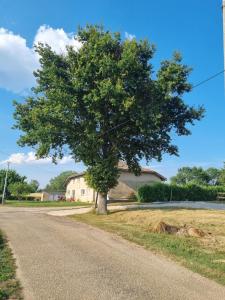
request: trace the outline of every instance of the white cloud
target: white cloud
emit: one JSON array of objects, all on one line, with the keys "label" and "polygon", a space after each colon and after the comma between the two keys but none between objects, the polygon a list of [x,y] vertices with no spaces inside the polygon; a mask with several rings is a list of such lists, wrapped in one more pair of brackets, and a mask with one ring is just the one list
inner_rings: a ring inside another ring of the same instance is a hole
[{"label": "white cloud", "polygon": [[9,90],[16,92],[21,92],[26,89],[31,87],[34,83],[33,71],[38,67],[38,60],[33,50],[26,45],[26,40],[19,35],[15,35],[11,32],[3,28],[0,28],[0,87]]},{"label": "white cloud", "polygon": [[57,163],[62,164],[67,164],[75,161],[74,160],[72,157],[73,156],[64,156],[62,159],[57,161]]},{"label": "white cloud", "polygon": [[[30,152],[26,154],[24,153],[15,153],[10,155],[9,158],[5,160],[0,162],[0,164],[4,164],[8,162],[9,162],[16,165],[31,164],[29,165],[38,164],[50,164],[52,163],[52,159],[49,157],[47,158],[37,159],[35,154],[34,152]],[[65,156],[60,160],[59,158],[57,161],[58,164],[65,164],[74,162],[74,159],[70,156]]]},{"label": "white cloud", "polygon": [[73,34],[68,34],[62,29],[54,29],[48,26],[44,25],[38,29],[38,30],[34,40],[34,44],[36,44],[39,42],[45,43],[50,45],[55,52],[59,54],[67,52],[66,51],[66,46],[71,46],[75,48],[73,49],[79,50],[80,46],[81,48],[81,43],[77,40],[75,39]]},{"label": "white cloud", "polygon": [[136,36],[127,32],[125,32],[125,39],[132,40],[136,38]]},{"label": "white cloud", "polygon": [[[17,93],[21,93],[30,88],[36,83],[32,72],[37,69],[39,65],[38,56],[34,51],[34,47],[28,47],[26,39],[4,28],[0,28],[0,87]],[[67,45],[73,46],[77,51],[81,47],[81,43],[74,39],[73,35],[67,33],[62,29],[56,29],[46,26],[41,26],[35,35],[33,45],[39,42],[47,43],[51,46],[53,50],[60,54],[65,53]]]}]

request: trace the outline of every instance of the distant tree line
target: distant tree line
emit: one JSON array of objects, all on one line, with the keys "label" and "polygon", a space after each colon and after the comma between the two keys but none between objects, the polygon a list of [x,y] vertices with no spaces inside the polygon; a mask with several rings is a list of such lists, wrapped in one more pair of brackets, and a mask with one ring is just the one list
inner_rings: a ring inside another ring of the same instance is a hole
[{"label": "distant tree line", "polygon": [[[15,196],[16,198],[20,198],[30,193],[35,192],[39,189],[39,184],[37,180],[31,180],[29,183],[26,176],[22,176],[19,174],[14,170],[9,170],[8,175],[8,177],[6,189],[6,197]],[[4,187],[5,178],[6,174],[6,170],[1,168],[0,173],[0,194],[2,195]]]},{"label": "distant tree line", "polygon": [[224,168],[220,169],[216,168],[212,168],[204,169],[201,167],[183,167],[179,169],[178,170],[177,175],[172,177],[171,179],[171,183],[174,184],[182,185],[193,184],[199,185],[214,186],[225,186],[225,166],[224,164]]},{"label": "distant tree line", "polygon": [[[65,171],[61,173],[53,178],[51,178],[49,182],[44,189],[40,189],[39,186],[39,182],[36,180],[32,180],[29,182],[27,181],[27,177],[21,175],[14,170],[9,170],[8,175],[8,177],[6,189],[6,198],[10,198],[15,197],[15,199],[20,199],[25,198],[31,193],[45,191],[49,193],[58,192],[65,192],[66,189],[65,184],[66,179],[70,176],[74,174],[76,174],[76,172],[69,170],[70,171]],[[6,169],[1,169],[0,172],[0,195],[2,195],[3,191],[6,173]]]},{"label": "distant tree line", "polygon": [[74,174],[76,174],[76,172],[69,170],[71,171],[65,171],[61,173],[57,176],[51,179],[50,180],[48,184],[46,186],[44,190],[47,192],[51,193],[54,192],[62,192],[66,190],[65,183],[66,179],[70,176]]}]

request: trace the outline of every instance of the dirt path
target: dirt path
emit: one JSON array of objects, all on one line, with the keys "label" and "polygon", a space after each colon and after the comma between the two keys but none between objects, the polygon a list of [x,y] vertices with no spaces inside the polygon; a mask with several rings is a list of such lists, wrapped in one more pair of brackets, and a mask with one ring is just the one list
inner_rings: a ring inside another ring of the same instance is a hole
[{"label": "dirt path", "polygon": [[0,208],[0,226],[7,234],[16,257],[19,268],[18,273],[24,287],[25,299],[31,300],[36,299],[40,300],[47,299],[69,300],[77,299],[81,300],[126,299],[185,300],[218,300],[225,299],[225,288],[211,281],[189,271],[168,260],[154,254],[111,234],[102,231],[73,221],[68,218],[50,216],[32,208],[24,210],[16,208]]}]

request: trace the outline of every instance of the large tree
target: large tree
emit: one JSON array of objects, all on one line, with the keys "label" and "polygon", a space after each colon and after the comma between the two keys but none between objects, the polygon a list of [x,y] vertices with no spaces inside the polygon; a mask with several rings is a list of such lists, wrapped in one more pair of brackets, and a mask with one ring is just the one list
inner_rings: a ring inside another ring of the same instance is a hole
[{"label": "large tree", "polygon": [[171,177],[171,182],[175,184],[179,184],[183,185],[187,184],[191,184],[191,183],[199,185],[221,185],[222,183],[222,176],[223,170],[215,168],[212,167],[207,169],[203,169],[202,167],[183,167],[179,169],[176,175],[176,176]]},{"label": "large tree", "polygon": [[117,166],[119,160],[125,161],[131,171],[136,175],[140,174],[140,160],[145,158],[148,162],[153,159],[161,160],[163,154],[178,155],[178,147],[172,143],[171,132],[180,135],[190,135],[190,130],[185,126],[201,119],[204,111],[202,107],[196,108],[188,106],[183,99],[183,93],[191,91],[191,85],[187,80],[191,69],[182,63],[181,56],[176,53],[171,60],[162,61],[159,70],[155,73],[150,62],[156,49],[146,40],[123,40],[119,33],[112,33],[97,26],[88,26],[79,30],[76,36],[83,46],[77,51],[70,46],[66,54],[57,54],[47,45],[40,44],[35,48],[40,58],[40,68],[35,73],[37,85],[33,89],[33,95],[27,97],[24,103],[15,103],[16,109],[15,113],[16,127],[25,133],[19,138],[19,144],[37,147],[37,157],[52,156],[53,160],[63,157],[65,151],[69,151],[75,160],[82,161],[87,166],[86,181],[99,193],[98,208],[98,213],[106,213],[107,209],[106,196],[109,190],[116,185],[119,174]]},{"label": "large tree", "polygon": [[72,171],[64,171],[57,176],[49,180],[51,181],[46,185],[45,190],[45,191],[50,192],[60,192],[65,191],[65,182],[68,177],[74,174],[76,174],[76,172]]},{"label": "large tree", "polygon": [[16,198],[20,200],[24,198],[29,195],[32,191],[33,193],[32,185],[31,185],[26,182],[17,182],[9,184],[8,188],[11,195],[15,196]]},{"label": "large tree", "polygon": [[[8,177],[6,189],[6,195],[9,195],[10,193],[8,187],[11,183],[12,184],[20,182],[25,182],[26,178],[26,176],[22,176],[19,174],[14,170],[9,170],[8,173]],[[5,180],[5,178],[7,170],[5,169],[1,169],[0,172],[0,194],[4,193],[3,192]]]},{"label": "large tree", "polygon": [[31,180],[29,184],[30,188],[30,192],[33,193],[38,191],[39,186],[39,182],[36,180]]},{"label": "large tree", "polygon": [[224,185],[225,185],[225,162],[224,165],[223,169],[221,169],[221,172],[218,180],[219,182],[219,184]]},{"label": "large tree", "polygon": [[221,178],[223,173],[223,169],[220,169],[212,167],[210,169],[209,167],[206,171],[208,175],[210,180],[209,179],[209,184],[212,185],[221,185],[222,183],[222,182]]},{"label": "large tree", "polygon": [[211,178],[210,177],[208,173],[201,167],[183,167],[179,169],[178,170],[177,175],[171,178],[171,182],[174,184],[179,184],[183,185],[192,183],[195,184],[201,185],[205,185],[209,184]]}]

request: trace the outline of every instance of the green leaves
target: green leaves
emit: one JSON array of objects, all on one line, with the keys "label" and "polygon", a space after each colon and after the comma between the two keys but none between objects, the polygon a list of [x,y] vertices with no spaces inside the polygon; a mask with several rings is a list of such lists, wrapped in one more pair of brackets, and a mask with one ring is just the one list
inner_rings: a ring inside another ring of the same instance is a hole
[{"label": "green leaves", "polygon": [[202,167],[183,167],[178,170],[178,171],[177,175],[171,178],[171,182],[175,184],[179,184],[183,185],[187,184],[208,185],[225,185],[225,180],[224,182],[223,177],[224,169],[220,169],[214,168],[203,169]]},{"label": "green leaves", "polygon": [[192,69],[190,67],[181,64],[182,60],[182,58],[180,54],[176,52],[175,52],[171,61],[166,60],[161,63],[161,67],[157,74],[158,82],[160,86],[164,92],[165,93],[169,95],[170,93],[173,94],[181,95],[185,92],[189,92],[191,89],[191,84],[187,83],[187,79]]},{"label": "green leaves", "polygon": [[[8,185],[16,183],[21,183],[25,182],[26,178],[25,176],[22,176],[19,174],[14,170],[9,170],[8,173],[8,179],[7,181]],[[6,172],[6,170],[5,169],[1,169],[0,172],[0,192],[2,195],[5,180]],[[6,194],[8,195],[9,194],[8,187],[6,190]]]},{"label": "green leaves", "polygon": [[191,86],[187,80],[191,69],[182,63],[181,56],[176,53],[172,59],[163,61],[159,70],[153,78],[153,67],[150,62],[155,52],[155,47],[146,40],[141,41],[133,40],[121,40],[120,34],[106,31],[100,26],[88,26],[79,29],[77,37],[82,43],[82,47],[78,52],[69,46],[67,55],[57,55],[50,47],[39,44],[36,49],[40,57],[41,67],[35,73],[37,85],[33,90],[34,94],[26,99],[24,103],[15,103],[16,110],[15,115],[16,123],[15,127],[24,133],[19,140],[20,145],[36,146],[38,157],[44,157],[50,155],[55,159],[62,156],[65,149],[71,153],[76,160],[81,160],[88,167],[87,176],[88,183],[97,190],[105,193],[117,183],[118,174],[117,165],[119,160],[126,161],[131,171],[136,174],[140,173],[139,161],[144,158],[148,161],[154,158],[160,160],[163,154],[178,155],[177,146],[172,144],[171,133],[175,131],[180,135],[190,135],[190,129],[186,126],[202,118],[204,110],[200,107],[196,109],[185,104],[182,97],[185,92],[190,92]]},{"label": "green leaves", "polygon": [[65,171],[63,172],[57,176],[51,179],[49,183],[45,188],[46,191],[51,193],[52,192],[60,192],[65,191],[65,182],[68,177],[77,173],[73,171]]},{"label": "green leaves", "polygon": [[88,167],[87,172],[86,170],[85,178],[90,187],[94,188],[95,190],[104,195],[108,194],[109,189],[113,188],[117,183],[117,180],[119,176],[119,172],[117,166],[117,160],[112,156],[108,156],[107,158],[101,161],[100,161],[92,166]]},{"label": "green leaves", "polygon": [[16,183],[11,183],[8,188],[11,195],[15,196],[17,198],[21,198],[26,195],[34,191],[32,190],[33,186],[32,186],[26,182],[14,182]]}]

